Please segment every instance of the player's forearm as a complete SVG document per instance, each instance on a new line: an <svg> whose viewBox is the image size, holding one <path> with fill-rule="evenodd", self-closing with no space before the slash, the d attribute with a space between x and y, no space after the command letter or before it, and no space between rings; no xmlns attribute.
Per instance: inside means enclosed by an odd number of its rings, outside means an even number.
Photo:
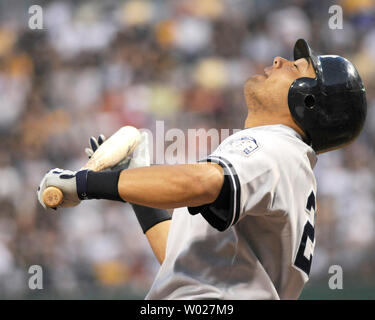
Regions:
<svg viewBox="0 0 375 320"><path fill-rule="evenodd" d="M167 242L171 220L167 220L157 224L151 228L145 233L149 243L156 257L160 264L162 264L165 258Z"/></svg>
<svg viewBox="0 0 375 320"><path fill-rule="evenodd" d="M171 218L171 214L167 210L163 209L159 209L147 207L135 204L131 204L140 225L149 242L150 245L156 257L160 264L164 261L166 246Z"/></svg>
<svg viewBox="0 0 375 320"><path fill-rule="evenodd" d="M208 163L196 164L165 166L156 166L144 168L139 168L128 170L124 170L121 174L118 183L118 191L121 198L129 202L155 208L174 208L186 206L197 206L213 202L219 194L224 180L223 171L219 165Z"/></svg>

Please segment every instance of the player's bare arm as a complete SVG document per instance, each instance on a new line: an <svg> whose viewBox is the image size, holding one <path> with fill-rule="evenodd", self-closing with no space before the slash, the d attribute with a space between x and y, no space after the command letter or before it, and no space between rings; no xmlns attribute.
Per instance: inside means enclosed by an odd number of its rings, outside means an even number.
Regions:
<svg viewBox="0 0 375 320"><path fill-rule="evenodd" d="M155 166L146 168L138 168L130 170L124 170L120 175L118 183L118 191L121 198L126 201L151 207L164 209L181 207L186 206L198 206L215 201L221 189L223 182L223 170L219 165L210 163L196 164Z"/></svg>
<svg viewBox="0 0 375 320"><path fill-rule="evenodd" d="M79 204L80 200L91 199L102 199L122 201L143 205L148 207L164 209L175 208L186 206L194 207L214 202L221 190L224 179L224 173L222 167L213 163L194 164L146 167L133 169L102 172L96 172L89 170L81 170L76 172L58 169L52 169L44 178L38 192L42 193L47 187L53 186L61 189L65 198L70 200L69 206Z"/></svg>
<svg viewBox="0 0 375 320"><path fill-rule="evenodd" d="M148 230L145 234L155 256L160 264L162 264L165 258L167 242L170 227L171 223L171 220L165 220L155 225Z"/></svg>

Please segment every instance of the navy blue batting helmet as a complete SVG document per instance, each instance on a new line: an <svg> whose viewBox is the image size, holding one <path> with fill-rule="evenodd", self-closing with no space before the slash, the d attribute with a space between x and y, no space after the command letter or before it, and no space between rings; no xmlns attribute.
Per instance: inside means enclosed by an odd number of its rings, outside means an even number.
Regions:
<svg viewBox="0 0 375 320"><path fill-rule="evenodd" d="M307 43L304 39L299 39L296 43L294 49L294 59L297 60L301 58L310 58L316 73L316 78L310 78L304 77L295 80L290 87L288 95L288 103L290 111L294 120L304 131L307 137L307 141L316 152L322 152L337 148L347 144L356 138L359 134L364 124L367 111L366 94L364 85L356 69L351 62L341 56L333 55L315 55Z"/></svg>

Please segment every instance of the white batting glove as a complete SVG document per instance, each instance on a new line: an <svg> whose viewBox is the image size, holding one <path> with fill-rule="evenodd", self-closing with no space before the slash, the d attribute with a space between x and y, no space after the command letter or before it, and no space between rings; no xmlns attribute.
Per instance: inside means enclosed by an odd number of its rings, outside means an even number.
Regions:
<svg viewBox="0 0 375 320"><path fill-rule="evenodd" d="M111 170L122 169L128 169L142 167L146 166L150 166L150 162L149 145L148 136L146 132L141 133L141 139L140 143L137 147L133 153L133 157L128 156L123 159L117 164L111 168ZM102 143L106 140L105 136L101 134L97 140L94 136L89 139L90 148L85 148L85 152L90 159L95 152Z"/></svg>
<svg viewBox="0 0 375 320"><path fill-rule="evenodd" d="M81 201L78 196L77 191L76 172L68 170L64 170L56 168L49 171L43 178L38 188L37 195L40 203L46 210L47 208L43 201L42 196L45 189L51 186L56 187L61 190L64 196L62 203L57 207L73 207L79 204Z"/></svg>

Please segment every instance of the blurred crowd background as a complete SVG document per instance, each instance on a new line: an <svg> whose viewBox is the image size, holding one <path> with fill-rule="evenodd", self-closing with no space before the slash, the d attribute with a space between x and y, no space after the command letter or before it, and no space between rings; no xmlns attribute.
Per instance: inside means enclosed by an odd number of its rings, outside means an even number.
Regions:
<svg viewBox="0 0 375 320"><path fill-rule="evenodd" d="M78 207L54 212L45 212L36 200L36 190L42 176L53 167L77 169L86 161L84 150L91 135L110 135L127 123L154 132L156 120L165 121L165 129L179 128L185 131L190 128L243 128L246 110L241 87L247 78L270 64L275 56L292 57L293 43L300 37L306 38L317 52L342 55L354 61L365 83L368 100L368 116L365 130L357 141L347 148L319 156L316 172L318 184L317 242L312 267L311 279L303 294L304 298L345 297L375 298L375 199L374 195L375 89L375 4L373 0L324 1L320 0L230 0L32 1L0 1L0 298L143 298L149 288L158 269L158 265L129 205L104 201L87 201ZM339 264L344 269L344 291L331 291L328 287L328 267ZM41 265L44 272L44 289L32 291L28 287L30 265ZM331 15L328 10L332 4L342 5L344 15L343 29L330 30L328 22ZM43 10L43 30L31 30L28 25L30 5L39 4Z"/></svg>

